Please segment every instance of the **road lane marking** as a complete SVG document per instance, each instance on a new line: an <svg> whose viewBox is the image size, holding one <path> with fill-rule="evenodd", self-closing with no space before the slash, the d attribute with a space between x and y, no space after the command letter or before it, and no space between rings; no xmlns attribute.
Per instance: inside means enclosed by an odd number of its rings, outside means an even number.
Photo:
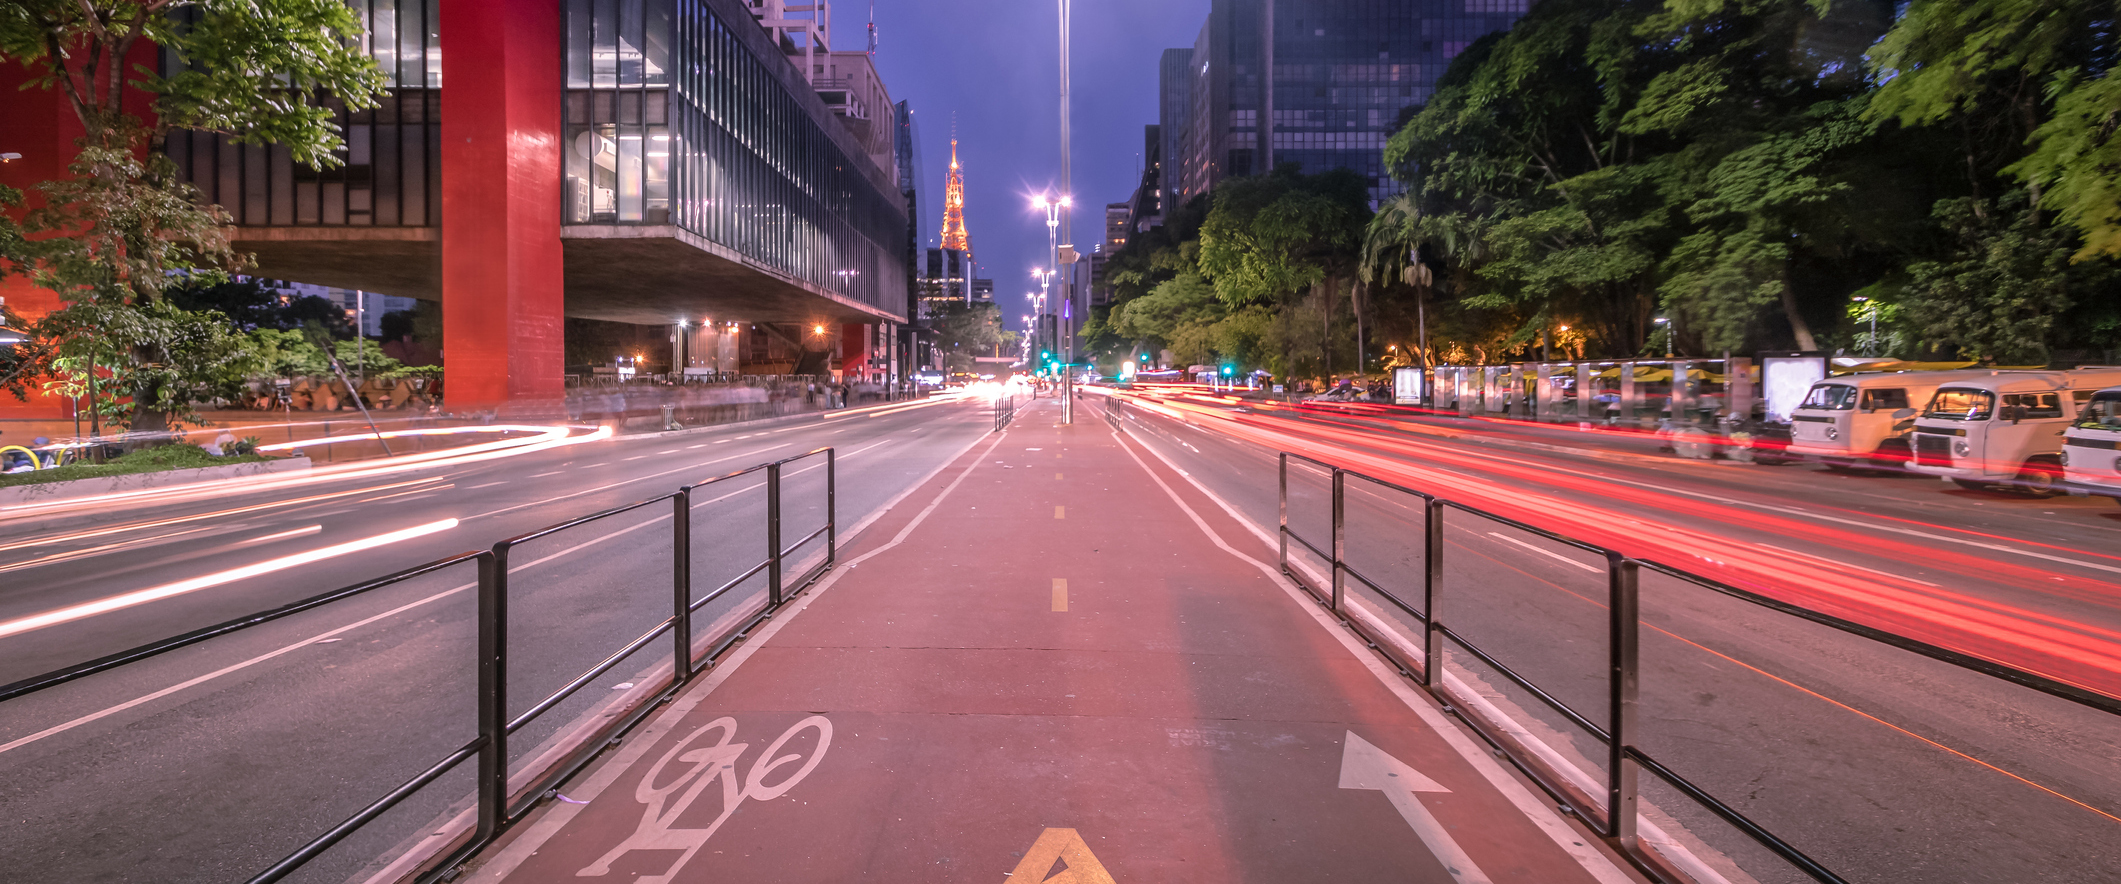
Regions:
<svg viewBox="0 0 2121 884"><path fill-rule="evenodd" d="M655 452L659 455L670 454L679 452L682 449L675 448Z"/></svg>
<svg viewBox="0 0 2121 884"><path fill-rule="evenodd" d="M1918 579L1901 574L1891 573L1854 564L1847 562L1799 552L1770 544L1760 543L1759 546L1801 558L1811 559L1821 563L1828 569L1839 567L1857 570L1892 579L1907 581L1935 588L1942 588L1939 584Z"/></svg>
<svg viewBox="0 0 2121 884"><path fill-rule="evenodd" d="M1381 791L1456 882L1463 884L1492 884L1492 880L1453 839L1444 825L1436 819L1414 793L1422 791L1448 793L1449 789L1439 784L1350 731L1346 731L1339 781L1340 789Z"/></svg>
<svg viewBox="0 0 2121 884"><path fill-rule="evenodd" d="M562 469L549 471L532 475L526 478L540 478L563 474L566 470Z"/></svg>
<svg viewBox="0 0 2121 884"><path fill-rule="evenodd" d="M315 524L308 526L236 542L230 547L237 547L321 533L321 525Z"/></svg>
<svg viewBox="0 0 2121 884"><path fill-rule="evenodd" d="M420 479L278 501L247 505L223 510L158 520L128 523L94 530L54 536L41 536L0 545L0 553L27 547L40 547L53 544L143 530L205 519L218 518L280 506L295 506L344 497L440 481L441 476Z"/></svg>
<svg viewBox="0 0 2121 884"><path fill-rule="evenodd" d="M1115 440L1179 509L1222 551L1255 567L1329 633L1377 679L1507 800L1527 820L1601 884L1633 884L1633 879L1599 850L1591 846L1539 796L1535 795L1481 745L1460 731L1424 694L1420 694L1359 644L1346 629L1312 603L1308 595L1280 574L1278 569L1232 546L1166 483L1126 441L1127 437L1114 429ZM1276 539L1242 515L1233 505L1188 475L1188 482L1268 549L1273 549ZM1144 443L1141 447L1170 468L1185 475L1164 453Z"/></svg>
<svg viewBox="0 0 2121 884"><path fill-rule="evenodd" d="M355 504L364 504L411 495L426 494L455 487L454 483L415 489L354 501Z"/></svg>
<svg viewBox="0 0 2121 884"><path fill-rule="evenodd" d="M1052 612L1066 612L1068 608L1068 593L1066 578L1053 578L1051 589L1052 596L1051 607Z"/></svg>
<svg viewBox="0 0 2121 884"><path fill-rule="evenodd" d="M1046 828L1008 876L1012 882L1066 882L1070 884L1115 884L1114 879L1092 852L1077 830L1072 828ZM1064 870L1056 875L1052 873L1056 863L1061 863Z"/></svg>
<svg viewBox="0 0 2121 884"><path fill-rule="evenodd" d="M131 700L0 745L0 754L160 698L278 657L297 649L320 642L404 612L475 588L478 583L467 583L403 605L365 619L306 638L272 651ZM659 519L618 530L579 545L562 550L511 568L511 574L560 558L584 547L597 544L670 518L666 514Z"/></svg>
<svg viewBox="0 0 2121 884"><path fill-rule="evenodd" d="M650 456L645 454L622 459L627 462L643 459Z"/></svg>
<svg viewBox="0 0 2121 884"><path fill-rule="evenodd" d="M736 769L748 743L731 743L738 725L732 717L720 717L698 728L667 750L635 788L635 799L647 807L635 831L593 863L576 872L576 878L609 875L613 862L635 851L684 851L661 874L633 878L642 884L668 884L746 800L770 801L786 793L815 769L829 749L833 730L830 720L821 715L813 715L799 721L764 748L741 781ZM716 779L724 784L715 794L721 813L704 828L673 827L678 820ZM815 730L817 743L806 759L802 754L779 755L790 739L803 730ZM688 768L668 785L656 786L663 771L675 759ZM720 730L719 741L687 753L683 751L705 733ZM769 786L765 781L782 766L801 760L801 766Z"/></svg>
<svg viewBox="0 0 2121 884"><path fill-rule="evenodd" d="M456 528L456 519L442 519L425 524L333 545L227 570L220 570L184 581L179 581L77 604L0 623L0 638L89 617L161 600L244 579L354 553Z"/></svg>
<svg viewBox="0 0 2121 884"><path fill-rule="evenodd" d="M698 449L704 447L709 443L694 444L696 445L686 446L687 450L691 450Z"/></svg>
<svg viewBox="0 0 2121 884"><path fill-rule="evenodd" d="M1061 480L1063 477L1062 473L1056 472L1056 480Z"/></svg>
<svg viewBox="0 0 2121 884"><path fill-rule="evenodd" d="M57 609L0 623L1 638L196 591L203 589L436 533L456 527L459 520L451 518L265 561L245 566Z"/></svg>
<svg viewBox="0 0 2121 884"><path fill-rule="evenodd" d="M1559 554L1513 538L1491 531L1488 535L1577 568L1595 573L1604 573L1605 569L1592 566L1566 557Z"/></svg>
<svg viewBox="0 0 2121 884"><path fill-rule="evenodd" d="M1055 506L1054 519L1065 519L1065 506Z"/></svg>
<svg viewBox="0 0 2121 884"><path fill-rule="evenodd" d="M509 483L505 480L501 481L493 482L467 487L465 490L475 490L507 484Z"/></svg>

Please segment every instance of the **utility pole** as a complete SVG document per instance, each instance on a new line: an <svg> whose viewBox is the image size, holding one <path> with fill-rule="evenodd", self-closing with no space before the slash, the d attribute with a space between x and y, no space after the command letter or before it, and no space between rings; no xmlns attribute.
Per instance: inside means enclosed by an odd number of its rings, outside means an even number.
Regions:
<svg viewBox="0 0 2121 884"><path fill-rule="evenodd" d="M1060 227L1064 241L1056 249L1056 268L1064 268L1061 288L1070 308L1061 312L1069 325L1064 352L1065 361L1061 386L1062 400L1062 424L1072 424L1074 339L1072 324L1072 310L1075 277L1072 244L1072 179L1071 175L1070 38L1072 0L1057 0L1059 16L1059 95L1061 174ZM1067 249L1068 261L1061 261L1061 249Z"/></svg>

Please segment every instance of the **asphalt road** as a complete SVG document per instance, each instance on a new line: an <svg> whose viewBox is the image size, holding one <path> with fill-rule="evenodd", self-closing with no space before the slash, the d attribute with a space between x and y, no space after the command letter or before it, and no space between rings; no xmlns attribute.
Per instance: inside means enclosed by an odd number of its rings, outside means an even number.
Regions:
<svg viewBox="0 0 2121 884"><path fill-rule="evenodd" d="M1567 433L1508 430L1516 445L1424 435L1431 430L1474 431L1463 422L1359 420L1163 399L1125 407L1128 430L1271 537L1278 518L1276 451L1308 453L1519 520L1817 607L2111 692L2121 645L2121 586L2115 580L2121 525L2107 502L1942 490L1932 478L1837 473L1806 465L1756 466L1566 452ZM2121 858L2121 719L1645 572L1642 581L1641 720L1635 744L1852 881L2112 881ZM1456 510L1445 515L1444 575L1435 601L1443 623L1601 728L1608 727L1606 574L1603 557ZM1346 556L1353 567L1419 610L1422 572L1419 499L1350 479L1346 496ZM1448 651L1450 675L1597 787L1606 764L1603 742L1460 648ZM1768 882L1807 880L1645 773L1646 817L1722 871ZM1328 474L1299 467L1290 474L1290 526L1321 547L1331 543ZM1365 588L1356 602L1401 635L1418 636L1414 621Z"/></svg>
<svg viewBox="0 0 2121 884"><path fill-rule="evenodd" d="M475 737L475 569L467 563L42 692L0 706L0 867L9 881L242 881ZM837 517L843 532L993 429L987 404L963 400L748 426L613 438L479 460L128 504L0 523L0 684L20 679L466 551L752 465L831 445L837 451ZM672 504L663 501L519 545L510 558L508 709L517 715L667 617L672 607ZM695 491L691 516L693 585L696 599L765 559L765 493L758 473ZM466 805L468 763L311 865L293 881L353 880ZM511 758L535 756L669 659L668 640L653 643L511 736ZM788 464L783 479L783 544L824 525L825 470L819 458ZM764 591L763 575L744 582L698 612L698 631L755 609ZM29 630L27 618L72 609L80 616ZM360 545L400 531L409 536L363 549Z"/></svg>

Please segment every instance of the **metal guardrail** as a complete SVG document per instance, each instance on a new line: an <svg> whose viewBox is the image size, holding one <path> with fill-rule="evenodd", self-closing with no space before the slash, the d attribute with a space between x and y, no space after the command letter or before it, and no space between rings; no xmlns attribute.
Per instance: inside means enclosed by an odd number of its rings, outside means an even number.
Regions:
<svg viewBox="0 0 2121 884"><path fill-rule="evenodd" d="M994 431L998 432L1008 426L1013 420L1017 412L1016 397L1012 394L1005 394L996 398L994 404Z"/></svg>
<svg viewBox="0 0 2121 884"><path fill-rule="evenodd" d="M1640 862L1658 863L1636 836L1639 773L1648 772L1817 882L1844 884L1846 880L1725 802L1657 760L1636 744L1641 733L1638 719L1640 610L1637 576L1643 568L1751 604L2027 688L2086 707L2121 716L2121 701L2052 679L1800 607L1649 560L1634 557L1299 454L1279 453L1278 563L1281 571L1424 689L1442 701L1558 801ZM1445 514L1453 509L1604 558L1606 565L1609 656L1607 712L1607 729L1452 630L1437 608L1443 576ZM1604 744L1607 751L1604 796L1585 796L1503 731L1504 722L1487 721L1440 683L1445 642L1458 646ZM1346 562L1346 483L1351 478L1422 500L1422 597L1419 610ZM1343 610L1350 577L1415 621L1423 632L1420 661L1403 660ZM1331 549L1323 549L1289 527L1289 469L1292 459L1331 472ZM1331 565L1329 585L1316 586L1289 563L1291 541Z"/></svg>
<svg viewBox="0 0 2121 884"><path fill-rule="evenodd" d="M497 542L489 549L465 553L0 687L0 703L225 635L468 563L477 567L478 690L478 736L257 875L248 884L278 882L467 760L477 759L476 826L471 838L428 868L419 881L437 880L493 841L553 789L591 762L612 738L626 733L697 674L713 666L734 644L837 564L836 450L828 447L717 476L657 497L595 513ZM672 507L672 614L513 719L506 715L509 667L506 636L510 553L515 547L564 530L668 502ZM671 683L638 701L631 711L589 734L529 786L511 795L507 749L508 737L665 634L673 636ZM695 491L764 471L767 549L764 559L702 597L692 598L691 509ZM782 544L782 478L786 465L823 455L825 471L825 524L791 544ZM763 572L767 575L767 604L728 631L695 660L692 614ZM792 579L785 572L789 556L822 536L826 542L822 559Z"/></svg>

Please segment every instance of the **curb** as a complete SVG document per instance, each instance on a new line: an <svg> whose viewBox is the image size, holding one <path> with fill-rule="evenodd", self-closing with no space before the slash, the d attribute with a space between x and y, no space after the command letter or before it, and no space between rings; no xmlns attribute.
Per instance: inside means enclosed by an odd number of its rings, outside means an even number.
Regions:
<svg viewBox="0 0 2121 884"><path fill-rule="evenodd" d="M308 470L312 464L309 457L290 457L275 460L208 467L79 479L0 488L0 507L56 502L84 497L197 483L225 482L259 475Z"/></svg>

